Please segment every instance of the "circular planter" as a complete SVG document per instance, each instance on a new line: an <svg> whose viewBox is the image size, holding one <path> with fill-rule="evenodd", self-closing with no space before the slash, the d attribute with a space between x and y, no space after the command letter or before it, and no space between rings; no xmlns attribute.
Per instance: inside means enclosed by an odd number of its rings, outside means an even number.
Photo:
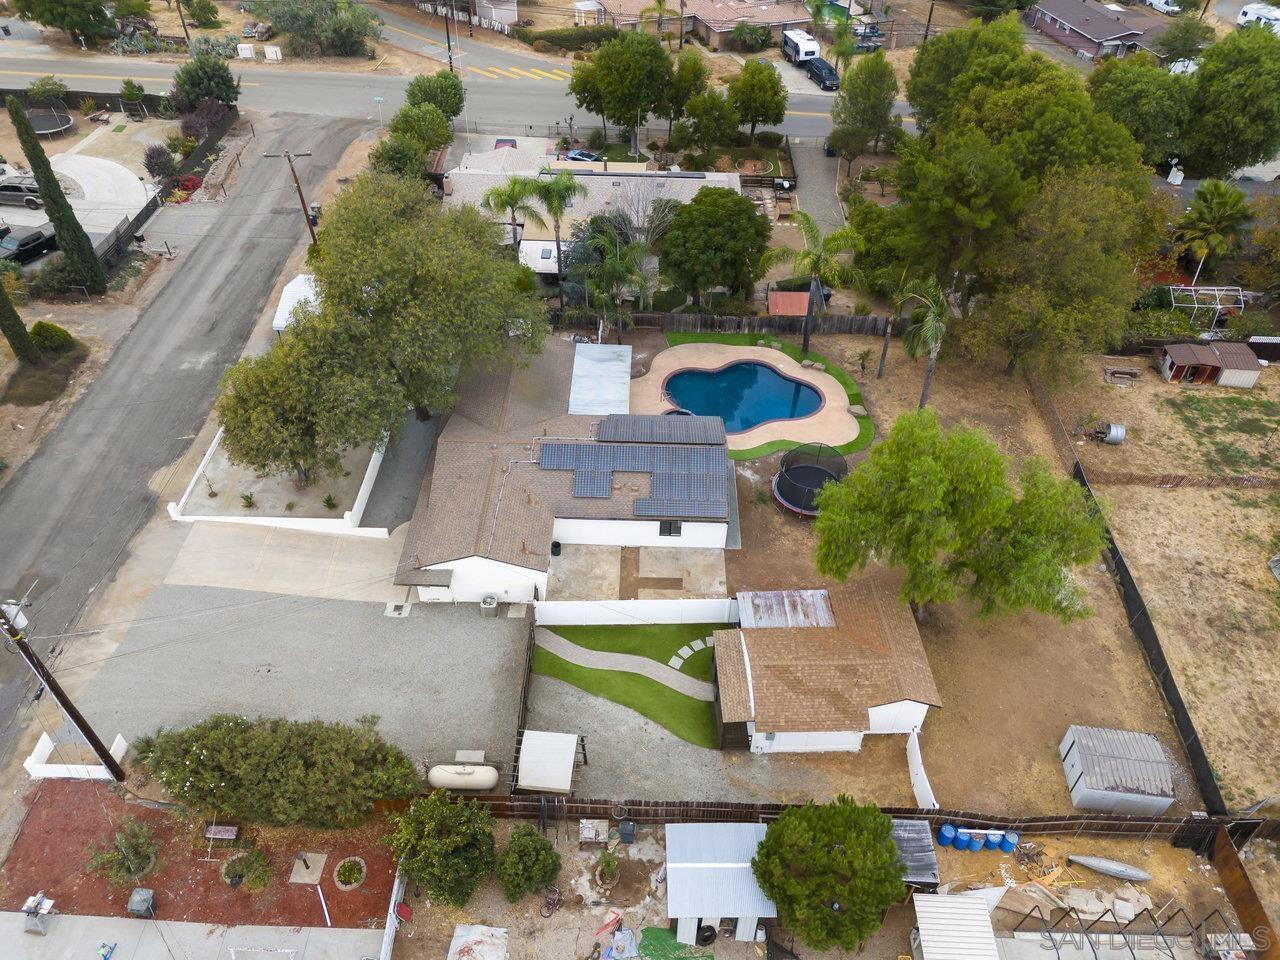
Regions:
<svg viewBox="0 0 1280 960"><path fill-rule="evenodd" d="M342 859L336 866L333 871L333 877L335 885L340 891L346 892L354 889L358 887L364 882L367 877L367 864L362 858L353 856ZM360 867L361 873L360 879L353 883L349 884L345 884L339 880L339 872L344 865L350 863L355 863Z"/></svg>
<svg viewBox="0 0 1280 960"><path fill-rule="evenodd" d="M157 858L156 854L152 854L149 859L145 867L132 875L134 881L139 881L148 874L155 868L157 862Z"/></svg>
<svg viewBox="0 0 1280 960"><path fill-rule="evenodd" d="M606 892L610 890L619 882L621 874L621 869L611 878L607 879L603 876L601 867L597 866L594 873L594 879L597 886L601 889Z"/></svg>
<svg viewBox="0 0 1280 960"><path fill-rule="evenodd" d="M235 854L223 863L220 869L221 880L236 889L243 883L243 877L233 878L228 877L228 871L231 865L249 856L251 852L250 850Z"/></svg>

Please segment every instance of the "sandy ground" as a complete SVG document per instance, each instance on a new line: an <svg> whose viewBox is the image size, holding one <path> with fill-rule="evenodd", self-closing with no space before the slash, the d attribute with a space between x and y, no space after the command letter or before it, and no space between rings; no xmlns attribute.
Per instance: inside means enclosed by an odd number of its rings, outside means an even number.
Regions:
<svg viewBox="0 0 1280 960"><path fill-rule="evenodd" d="M1240 857L1252 884L1269 918L1280 917L1280 845L1274 840L1255 840L1246 845L1240 852Z"/></svg>
<svg viewBox="0 0 1280 960"><path fill-rule="evenodd" d="M83 119L78 112L78 105L73 103L67 106L74 112L76 119L76 130L66 135L55 138L43 138L41 142L47 156L67 151L92 133L97 126ZM7 162L28 166L26 159L7 111L0 113L0 156Z"/></svg>
<svg viewBox="0 0 1280 960"><path fill-rule="evenodd" d="M1155 734L1175 761L1178 800L1174 812L1200 806L1175 730L1127 622L1117 594L1100 561L1077 571L1094 612L1090 618L1067 625L1031 612L983 621L962 603L934 608L921 631L941 696L942 708L930 713L922 738L925 762L933 789L943 807L1029 815L1071 810L1056 747L1069 724L1078 723L1142 730ZM767 491L780 459L776 456L739 464L739 496L744 550L727 552L729 590L819 587L827 582L814 571L812 528L775 507ZM1004 454L1018 460L1035 454L1055 461L1055 445L1021 380L1004 380L998 371L943 361L935 378L933 405L945 423L983 427ZM861 383L879 432L888 429L897 414L916 405L924 364L913 364L894 341L883 381L874 380L874 359ZM878 338L853 336L816 336L815 348L855 371L857 354L869 347L879 350Z"/></svg>

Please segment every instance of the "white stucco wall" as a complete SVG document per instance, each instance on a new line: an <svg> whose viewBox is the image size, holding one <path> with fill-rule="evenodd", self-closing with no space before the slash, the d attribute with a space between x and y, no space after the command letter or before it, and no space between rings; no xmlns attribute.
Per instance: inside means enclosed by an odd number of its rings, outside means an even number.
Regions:
<svg viewBox="0 0 1280 960"><path fill-rule="evenodd" d="M535 604L535 623L547 625L626 624L647 623L732 623L737 621L737 600L732 598L712 599L611 600L599 601L543 601Z"/></svg>
<svg viewBox="0 0 1280 960"><path fill-rule="evenodd" d="M904 700L867 709L870 723L868 732L881 734L892 733L908 733L921 729L929 706L914 701Z"/></svg>
<svg viewBox="0 0 1280 960"><path fill-rule="evenodd" d="M863 733L852 731L828 732L782 732L774 733L771 740L768 734L752 731L751 736L751 753L791 752L856 752L860 750Z"/></svg>
<svg viewBox="0 0 1280 960"><path fill-rule="evenodd" d="M554 521L553 539L562 543L575 544L701 548L725 548L728 526L724 523L683 521L680 536L663 536L659 534L660 522L656 520L612 520L559 518Z"/></svg>
<svg viewBox="0 0 1280 960"><path fill-rule="evenodd" d="M418 587L419 600L423 602L478 602L486 595L495 594L501 602L532 602L535 598L535 587L538 597L546 596L547 573L481 557L473 556L431 566L427 569L452 571L452 579L449 587Z"/></svg>

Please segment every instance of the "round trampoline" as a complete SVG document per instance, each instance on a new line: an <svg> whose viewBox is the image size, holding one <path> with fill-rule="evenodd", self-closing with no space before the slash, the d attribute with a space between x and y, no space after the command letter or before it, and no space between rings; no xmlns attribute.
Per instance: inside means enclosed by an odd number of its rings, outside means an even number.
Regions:
<svg viewBox="0 0 1280 960"><path fill-rule="evenodd" d="M839 480L848 474L849 467L843 456L831 446L816 443L798 446L784 454L778 474L774 478L772 486L775 499L785 508L801 516L812 517L817 515L815 500L818 493L826 482Z"/></svg>
<svg viewBox="0 0 1280 960"><path fill-rule="evenodd" d="M59 100L51 100L36 104L28 105L25 110L27 116L38 136L58 136L75 129L75 120L64 104Z"/></svg>

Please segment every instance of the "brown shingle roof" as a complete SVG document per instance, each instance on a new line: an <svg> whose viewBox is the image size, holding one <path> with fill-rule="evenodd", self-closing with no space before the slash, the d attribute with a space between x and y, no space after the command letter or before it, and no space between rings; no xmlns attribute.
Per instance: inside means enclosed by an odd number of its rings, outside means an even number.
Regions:
<svg viewBox="0 0 1280 960"><path fill-rule="evenodd" d="M1076 31L1097 42L1120 40L1126 42L1150 42L1167 30L1171 19L1161 15L1134 7L1126 7L1120 11L1111 10L1107 5L1096 0L1038 0L1035 7L1058 20L1064 22Z"/></svg>
<svg viewBox="0 0 1280 960"><path fill-rule="evenodd" d="M717 678L723 719L730 722L753 719L760 732L867 730L869 708L907 699L937 707L941 701L912 614L887 585L876 580L864 580L829 591L837 625L833 628L757 628L716 633L715 642Z"/></svg>

